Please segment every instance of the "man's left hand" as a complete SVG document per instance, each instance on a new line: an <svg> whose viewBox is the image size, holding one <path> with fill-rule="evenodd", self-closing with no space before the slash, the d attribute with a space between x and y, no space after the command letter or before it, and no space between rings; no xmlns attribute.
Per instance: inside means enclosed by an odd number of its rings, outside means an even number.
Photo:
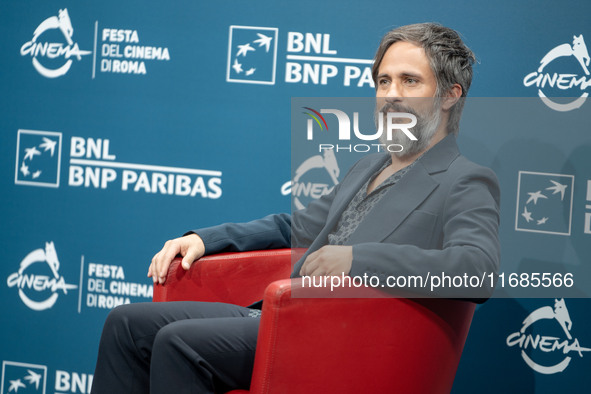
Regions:
<svg viewBox="0 0 591 394"><path fill-rule="evenodd" d="M344 274L346 275L350 272L353 258L352 253L352 246L331 245L327 245L308 255L300 271L300 276L332 276Z"/></svg>

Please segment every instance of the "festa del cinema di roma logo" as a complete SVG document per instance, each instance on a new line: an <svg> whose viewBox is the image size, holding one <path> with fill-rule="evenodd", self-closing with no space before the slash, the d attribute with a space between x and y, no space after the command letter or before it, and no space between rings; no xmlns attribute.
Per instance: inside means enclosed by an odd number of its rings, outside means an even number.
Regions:
<svg viewBox="0 0 591 394"><path fill-rule="evenodd" d="M523 322L520 330L509 335L506 340L507 346L511 347L518 346L521 350L521 355L526 364L535 371L544 374L554 374L564 371L570 363L572 359L571 354L577 354L582 358L584 352L591 351L591 348L581 347L577 338L573 338L571 333L572 323L570 316L565 304L564 299L555 299L554 307L546 306L537 309L527 316ZM531 333L526 333L527 329L536 323L545 320L556 321L565 334L566 338L561 341L560 337L535 334L535 336ZM559 352L563 354L564 358L553 365L543 365L539 362L534 361L532 358L536 349L540 350L540 357L544 353L550 353ZM532 350L529 355L527 351L530 347Z"/></svg>
<svg viewBox="0 0 591 394"><path fill-rule="evenodd" d="M52 16L46 19L35 29L32 39L21 46L20 54L23 56L31 56L34 68L43 76L49 78L56 78L65 75L70 69L74 59L78 61L82 60L82 56L91 55L92 51L81 50L76 42L73 41L73 36L74 30L67 9L59 10L58 16ZM59 31L65 40L65 42L53 42L43 41L43 37L45 33L49 33L53 30Z"/></svg>
<svg viewBox="0 0 591 394"><path fill-rule="evenodd" d="M582 34L573 36L572 44L566 43L559 45L552 49L543 57L537 70L526 75L523 82L526 87L535 86L538 88L538 95L547 106L557 111L563 112L573 110L581 107L588 96L588 92L585 91L591 84L590 72L588 68L590 61L590 57ZM549 64L558 59L571 57L575 58L583 71L584 75L580 75L573 73L550 73L544 71ZM568 103L558 103L550 99L543 91L544 87L555 88L566 91L572 89L577 89L582 92L579 97Z"/></svg>
<svg viewBox="0 0 591 394"><path fill-rule="evenodd" d="M54 244L53 242L46 242L45 249L37 249L29 253L21 262L18 271L8 276L7 281L8 288L16 287L20 298L26 306L33 310L38 311L49 309L53 307L57 300L60 293L67 294L69 290L77 289L77 285L68 284L62 276L58 272L60 265ZM50 275L45 274L49 267ZM39 266L43 266L40 270Z"/></svg>

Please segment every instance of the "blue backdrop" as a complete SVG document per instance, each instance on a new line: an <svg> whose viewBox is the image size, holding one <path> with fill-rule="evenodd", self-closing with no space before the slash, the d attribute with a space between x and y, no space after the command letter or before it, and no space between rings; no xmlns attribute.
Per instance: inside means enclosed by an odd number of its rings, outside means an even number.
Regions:
<svg viewBox="0 0 591 394"><path fill-rule="evenodd" d="M101 329L108 311L116 304L151 300L152 288L146 274L149 261L167 239L179 236L187 230L229 221L243 221L290 210L290 105L292 97L372 97L374 92L367 70L382 35L395 26L432 20L458 30L478 57L469 105L478 108L463 120L459 145L466 156L497 171L502 187L502 265L506 273L576 272L577 294L568 298L494 298L477 309L454 387L454 393L553 392L586 392L589 382L591 335L588 295L591 225L591 140L588 129L591 102L584 102L590 89L589 58L584 37L591 38L591 2L512 1L443 3L431 0L377 2L329 1L325 2L227 1L28 1L0 0L0 213L3 256L0 293L4 308L0 322L1 393L30 393L88 393ZM499 112L482 110L487 108L523 109L533 121L509 124ZM532 206L528 192L543 189L547 198ZM552 181L566 186L564 199L552 194ZM534 324L522 325L529 315ZM499 295L513 295L509 288Z"/></svg>

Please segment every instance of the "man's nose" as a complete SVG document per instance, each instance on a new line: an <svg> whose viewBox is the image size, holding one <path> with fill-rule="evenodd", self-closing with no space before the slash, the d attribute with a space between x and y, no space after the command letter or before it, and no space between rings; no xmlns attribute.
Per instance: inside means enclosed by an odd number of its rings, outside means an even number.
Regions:
<svg viewBox="0 0 591 394"><path fill-rule="evenodd" d="M385 93L385 97L387 102L393 102L400 101L402 94L399 84L395 83L391 83L388 89Z"/></svg>

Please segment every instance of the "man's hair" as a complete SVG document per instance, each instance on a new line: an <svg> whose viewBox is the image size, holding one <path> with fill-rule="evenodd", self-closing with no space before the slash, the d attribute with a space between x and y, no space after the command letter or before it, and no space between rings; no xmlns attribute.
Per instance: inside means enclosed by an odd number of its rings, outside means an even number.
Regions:
<svg viewBox="0 0 591 394"><path fill-rule="evenodd" d="M465 45L456 31L435 23L421 23L398 27L390 31L383 37L374 59L372 70L372 76L377 89L378 83L377 78L380 64L386 52L391 45L400 41L408 42L423 48L429 61L431 69L436 77L437 84L436 97L444 97L454 84L459 84L462 89L461 99L451 108L447 127L448 133L458 133L461 114L464 104L464 100L470 87L473 73L472 66L476 59L472 51Z"/></svg>

